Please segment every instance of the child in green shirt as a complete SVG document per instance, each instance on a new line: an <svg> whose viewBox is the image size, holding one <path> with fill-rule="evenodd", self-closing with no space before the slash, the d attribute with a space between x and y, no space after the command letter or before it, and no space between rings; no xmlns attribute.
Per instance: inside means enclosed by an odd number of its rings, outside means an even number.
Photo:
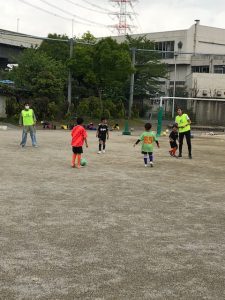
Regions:
<svg viewBox="0 0 225 300"><path fill-rule="evenodd" d="M150 165L152 168L153 166L153 142L156 142L158 149L159 147L159 143L156 136L154 132L151 131L152 125L151 123L146 123L145 126L145 130L141 135L134 145L134 148L141 140L142 142L142 146L141 151L142 149L142 154L144 154L144 164L146 168L147 166L148 157L149 155Z"/></svg>

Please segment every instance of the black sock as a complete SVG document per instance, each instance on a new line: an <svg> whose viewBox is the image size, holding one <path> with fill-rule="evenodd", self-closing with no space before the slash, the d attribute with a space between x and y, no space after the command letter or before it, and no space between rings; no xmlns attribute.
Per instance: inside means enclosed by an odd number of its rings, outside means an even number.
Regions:
<svg viewBox="0 0 225 300"><path fill-rule="evenodd" d="M99 151L101 151L101 146L103 145L99 144Z"/></svg>
<svg viewBox="0 0 225 300"><path fill-rule="evenodd" d="M147 165L147 155L145 153L144 158L144 164Z"/></svg>
<svg viewBox="0 0 225 300"><path fill-rule="evenodd" d="M105 150L105 144L103 144L103 150Z"/></svg>

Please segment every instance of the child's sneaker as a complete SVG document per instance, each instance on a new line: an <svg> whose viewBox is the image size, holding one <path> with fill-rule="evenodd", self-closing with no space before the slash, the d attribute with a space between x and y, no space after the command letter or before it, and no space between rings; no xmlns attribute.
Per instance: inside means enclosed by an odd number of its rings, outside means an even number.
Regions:
<svg viewBox="0 0 225 300"><path fill-rule="evenodd" d="M153 167L153 162L150 162L150 167Z"/></svg>
<svg viewBox="0 0 225 300"><path fill-rule="evenodd" d="M105 153L105 150L103 150L102 153Z"/></svg>
<svg viewBox="0 0 225 300"><path fill-rule="evenodd" d="M75 165L71 165L71 168L75 168Z"/></svg>
<svg viewBox="0 0 225 300"><path fill-rule="evenodd" d="M100 154L103 152L99 151L96 153Z"/></svg>
<svg viewBox="0 0 225 300"><path fill-rule="evenodd" d="M143 166L147 167L147 164L146 164Z"/></svg>

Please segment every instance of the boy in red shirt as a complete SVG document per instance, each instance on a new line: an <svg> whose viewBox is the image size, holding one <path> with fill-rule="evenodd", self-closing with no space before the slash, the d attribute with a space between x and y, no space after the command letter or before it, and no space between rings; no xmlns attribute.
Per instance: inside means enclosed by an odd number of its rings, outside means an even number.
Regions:
<svg viewBox="0 0 225 300"><path fill-rule="evenodd" d="M83 154L83 149L82 147L85 141L86 147L88 147L87 138L87 133L83 126L82 125L84 120L81 118L77 118L77 125L73 127L72 131L71 132L72 139L71 144L73 153L72 158L71 167L74 168L75 168L75 162L77 157L77 168L80 168L81 156L82 152Z"/></svg>

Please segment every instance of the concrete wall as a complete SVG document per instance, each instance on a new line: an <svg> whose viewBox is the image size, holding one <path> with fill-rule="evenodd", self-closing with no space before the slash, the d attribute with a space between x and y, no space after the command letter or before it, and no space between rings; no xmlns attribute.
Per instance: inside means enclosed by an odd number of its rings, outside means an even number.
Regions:
<svg viewBox="0 0 225 300"><path fill-rule="evenodd" d="M188 76L187 75L186 81L189 94L190 97L202 97L221 98L225 98L225 75L223 74L200 73L193 73ZM194 95L191 91L194 89L196 92Z"/></svg>
<svg viewBox="0 0 225 300"><path fill-rule="evenodd" d="M196 50L197 52L201 52L215 54L223 54L224 56L225 50L225 29L212 27L198 25L197 34L197 41Z"/></svg>
<svg viewBox="0 0 225 300"><path fill-rule="evenodd" d="M40 39L34 38L30 36L25 34L21 34L20 32L19 36L17 32L16 32L0 29L1 34L0 35L0 43L3 44L19 47L21 47L28 48L38 46L41 44L42 40Z"/></svg>
<svg viewBox="0 0 225 300"><path fill-rule="evenodd" d="M195 116L195 120L196 124L201 125L214 125L225 126L225 102L220 102L213 100L211 101L196 101L196 102L193 108L193 115Z"/></svg>
<svg viewBox="0 0 225 300"><path fill-rule="evenodd" d="M6 112L6 97L1 95L0 96L0 118L4 118L7 117Z"/></svg>

